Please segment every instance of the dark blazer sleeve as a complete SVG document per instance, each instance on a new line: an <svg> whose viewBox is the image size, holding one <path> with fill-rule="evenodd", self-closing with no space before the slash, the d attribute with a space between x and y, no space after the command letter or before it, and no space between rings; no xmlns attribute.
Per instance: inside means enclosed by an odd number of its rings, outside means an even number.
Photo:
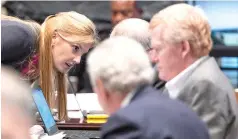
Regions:
<svg viewBox="0 0 238 139"><path fill-rule="evenodd" d="M132 122L121 116L113 116L109 118L106 124L103 125L101 132L101 139L142 139L143 137L143 136L142 132L137 124Z"/></svg>

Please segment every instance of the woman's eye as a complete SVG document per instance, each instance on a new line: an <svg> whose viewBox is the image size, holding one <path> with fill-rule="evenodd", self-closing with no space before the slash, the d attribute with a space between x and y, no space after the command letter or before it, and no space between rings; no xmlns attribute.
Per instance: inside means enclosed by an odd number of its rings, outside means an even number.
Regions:
<svg viewBox="0 0 238 139"><path fill-rule="evenodd" d="M76 52L80 51L80 47L76 45L71 46L73 47L73 51Z"/></svg>

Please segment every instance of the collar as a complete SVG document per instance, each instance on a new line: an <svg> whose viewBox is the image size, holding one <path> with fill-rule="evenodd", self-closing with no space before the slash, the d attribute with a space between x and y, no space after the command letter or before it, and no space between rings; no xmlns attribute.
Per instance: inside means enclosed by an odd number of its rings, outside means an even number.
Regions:
<svg viewBox="0 0 238 139"><path fill-rule="evenodd" d="M135 90L134 90L128 93L124 99L123 100L121 104L121 108L123 108L127 106L131 101L135 94L137 89Z"/></svg>
<svg viewBox="0 0 238 139"><path fill-rule="evenodd" d="M184 86L184 84L191 74L198 66L201 63L210 56L204 56L202 57L197 60L192 64L176 76L165 84L165 86L168 91L170 97L173 98L177 98L177 97Z"/></svg>

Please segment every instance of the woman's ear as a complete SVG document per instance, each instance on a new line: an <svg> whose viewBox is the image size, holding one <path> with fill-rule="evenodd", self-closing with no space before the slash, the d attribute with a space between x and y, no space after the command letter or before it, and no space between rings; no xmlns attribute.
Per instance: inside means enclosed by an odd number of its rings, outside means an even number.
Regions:
<svg viewBox="0 0 238 139"><path fill-rule="evenodd" d="M56 38L57 33L56 29L53 33L52 38Z"/></svg>
<svg viewBox="0 0 238 139"><path fill-rule="evenodd" d="M56 38L57 34L56 31L54 31L52 36L52 40L51 45L53 48L55 46L56 40L57 36Z"/></svg>

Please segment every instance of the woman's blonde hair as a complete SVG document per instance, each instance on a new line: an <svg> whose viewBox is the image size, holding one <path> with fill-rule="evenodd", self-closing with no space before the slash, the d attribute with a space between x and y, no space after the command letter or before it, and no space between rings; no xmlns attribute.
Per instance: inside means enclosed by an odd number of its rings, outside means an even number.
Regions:
<svg viewBox="0 0 238 139"><path fill-rule="evenodd" d="M32 33L34 39L35 44L34 42L33 50L28 58L25 59L27 67L24 67L23 72L24 72L23 74L24 78L31 80L32 80L36 79L39 75L38 70L38 63L35 63L33 60L33 56L34 58L36 53L37 54L39 50L39 43L40 37L41 25L36 22L32 20L23 20L17 17L9 16L1 14L1 20L5 20L14 21L24 24L26 24L30 29ZM23 61L22 63L24 63Z"/></svg>
<svg viewBox="0 0 238 139"><path fill-rule="evenodd" d="M163 31L162 39L168 43L178 43L184 41L188 41L191 47L192 52L193 56L198 58L203 56L208 55L212 48L211 31L207 18L204 13L200 8L191 6L192 5L184 4L177 4L170 6L162 10L153 16L150 22L150 29L154 29L155 28L159 25L164 25L166 26L162 29Z"/></svg>
<svg viewBox="0 0 238 139"><path fill-rule="evenodd" d="M66 34L71 35L78 36L76 40L66 40L68 41L82 44L95 43L96 37L96 28L92 21L85 16L76 12L71 11L69 12L62 12L55 15L48 16L45 20L41 27L42 27L40 41L39 65L40 81L40 86L44 93L46 100L52 109L53 105L52 99L54 90L55 88L58 92L58 108L59 120L67 119L66 100L66 78L65 74L55 70L53 62L52 49L52 39L55 32L56 31ZM53 84L52 79L56 79L56 85Z"/></svg>

